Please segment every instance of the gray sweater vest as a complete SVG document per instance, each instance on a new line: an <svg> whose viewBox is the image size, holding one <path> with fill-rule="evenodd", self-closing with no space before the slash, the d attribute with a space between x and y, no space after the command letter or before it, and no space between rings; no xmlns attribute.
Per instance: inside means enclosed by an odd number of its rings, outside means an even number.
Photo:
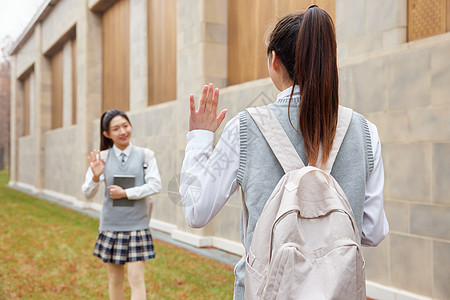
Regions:
<svg viewBox="0 0 450 300"><path fill-rule="evenodd" d="M147 229L149 226L149 218L147 212L147 204L145 198L137 200L128 200L134 202L134 206L112 206L113 202L109 195L109 190L105 188L105 196L103 200L103 204L100 221L100 231L129 231ZM126 162L122 163L117 157L111 148L106 159L104 172L106 187L114 184L114 175L135 175L135 186L142 186L145 182L145 175L143 165L145 161L145 153L143 148L132 146L131 152Z"/></svg>
<svg viewBox="0 0 450 300"><path fill-rule="evenodd" d="M244 111L240 113L240 163L237 178L243 190L248 217L246 238L244 242L244 223L241 215L241 240L247 251L251 244L254 230L259 217L269 197L284 173L282 168L262 134L248 112ZM370 135L366 118L354 112L351 122L332 169L331 173L345 192L354 213L358 229L361 234L365 194L365 186L367 178L373 167L373 158ZM292 124L291 126L288 116L288 106L289 98L280 99L269 106L275 114L304 163L308 164L304 146L304 142L298 124L299 96L292 99L289 111ZM235 299L244 299L244 283L245 261L243 257L235 267Z"/></svg>

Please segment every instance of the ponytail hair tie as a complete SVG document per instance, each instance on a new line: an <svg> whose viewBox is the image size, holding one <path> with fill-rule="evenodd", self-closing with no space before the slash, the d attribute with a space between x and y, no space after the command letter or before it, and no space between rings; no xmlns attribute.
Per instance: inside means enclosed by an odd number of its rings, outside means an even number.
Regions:
<svg viewBox="0 0 450 300"><path fill-rule="evenodd" d="M316 5L311 5L308 9L308 10L315 7L319 7Z"/></svg>

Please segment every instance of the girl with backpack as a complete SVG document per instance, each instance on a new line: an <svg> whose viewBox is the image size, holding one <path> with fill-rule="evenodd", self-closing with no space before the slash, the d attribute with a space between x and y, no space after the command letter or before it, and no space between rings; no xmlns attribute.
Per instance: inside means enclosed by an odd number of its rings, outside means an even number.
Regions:
<svg viewBox="0 0 450 300"><path fill-rule="evenodd" d="M180 183L180 191L183 201L183 210L188 224L193 227L203 227L219 212L240 185L245 199L241 216L241 239L247 254L252 240L254 229L267 200L284 173L283 169L252 118L247 111L243 111L228 122L215 148L213 149L214 133L225 117L226 109L217 116L219 90L210 84L203 87L198 110L195 106L194 95L190 95L190 109L189 130ZM268 71L273 83L280 92L275 102L269 106L286 133L304 163L321 168L326 163L331 151L337 126L339 105L338 92L338 76L335 29L331 18L324 10L312 5L308 10L289 14L281 19L267 38ZM389 229L383 206L384 173L381 152L381 145L376 126L354 111L350 124L335 161L331 173L345 192L353 212L361 239L361 245L376 246L387 236ZM245 254L235 267L235 279L234 299L244 299Z"/></svg>
<svg viewBox="0 0 450 300"><path fill-rule="evenodd" d="M128 280L130 284L132 299L146 299L146 291L144 277L144 261L155 257L153 242L149 227L149 213L147 197L161 191L161 181L154 153L150 150L132 145L130 141L132 131L132 127L128 117L124 112L115 109L107 111L102 115L100 124L101 150L93 150L88 158L89 164L82 190L86 198L92 198L97 192L101 182L105 182L106 187L100 220L99 232L94 250L94 256L98 257L107 265L110 299L124 299L123 283L124 277L124 265L127 264ZM122 188L119 184L120 180L131 181L128 188Z"/></svg>

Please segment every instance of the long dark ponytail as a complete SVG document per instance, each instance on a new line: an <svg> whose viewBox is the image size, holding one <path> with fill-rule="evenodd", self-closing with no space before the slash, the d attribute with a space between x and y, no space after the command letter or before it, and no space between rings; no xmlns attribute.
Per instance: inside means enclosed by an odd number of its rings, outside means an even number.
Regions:
<svg viewBox="0 0 450 300"><path fill-rule="evenodd" d="M299 113L299 127L303 136L306 154L310 165L317 165L321 146L322 146L322 166L327 162L332 146L337 124L339 103L338 94L338 77L335 30L332 19L326 12L313 4L306 12L296 12L283 17L277 24L269 37L268 46L268 55L274 50L279 57L294 84L299 85L301 99ZM292 90L290 102L292 97Z"/></svg>
<svg viewBox="0 0 450 300"><path fill-rule="evenodd" d="M338 76L336 46L335 29L331 17L323 10L316 6L311 6L305 13L298 35L296 49L294 77L300 88L301 95L299 124L304 140L306 154L311 165L316 165L318 160L320 146L322 146L322 167L327 161L332 147L337 125L339 101L338 94Z"/></svg>
<svg viewBox="0 0 450 300"><path fill-rule="evenodd" d="M100 150L102 151L111 148L114 144L112 140L104 136L103 132L105 131L109 134L110 124L111 120L115 117L117 116L121 116L124 118L131 124L127 115L122 111L115 109L114 109L104 112L101 118L100 125L100 139L101 143Z"/></svg>

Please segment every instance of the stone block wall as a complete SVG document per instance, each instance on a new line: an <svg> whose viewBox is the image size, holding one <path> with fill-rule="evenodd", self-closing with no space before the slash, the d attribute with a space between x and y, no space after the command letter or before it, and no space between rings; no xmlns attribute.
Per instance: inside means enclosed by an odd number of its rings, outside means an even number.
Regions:
<svg viewBox="0 0 450 300"><path fill-rule="evenodd" d="M41 47L42 53L46 53L60 41L75 25L78 19L78 13L77 15L78 7L82 4L77 0L64 0L66 1L61 1L53 7L52 11L42 22L42 38Z"/></svg>
<svg viewBox="0 0 450 300"><path fill-rule="evenodd" d="M340 0L336 2L336 28L338 39L338 51L340 59L352 57L382 50L391 49L406 42L407 38L407 0L381 0L377 1L367 0Z"/></svg>
<svg viewBox="0 0 450 300"><path fill-rule="evenodd" d="M11 87L10 78L11 77L10 70L10 62L5 60L0 63L0 171L9 167L10 136L10 104L11 100L10 85Z"/></svg>
<svg viewBox="0 0 450 300"><path fill-rule="evenodd" d="M79 198L81 187L84 177L80 167L85 165L84 161L78 161L80 149L78 149L75 143L78 131L76 126L72 126L67 128L61 128L48 131L45 134L45 189Z"/></svg>
<svg viewBox="0 0 450 300"><path fill-rule="evenodd" d="M22 75L25 72L32 66L35 61L36 57L35 55L38 51L38 35L34 33L23 43L20 53L19 51L15 56L16 58L16 63L13 70L12 67L11 71L14 75L14 80L16 80L18 76Z"/></svg>
<svg viewBox="0 0 450 300"><path fill-rule="evenodd" d="M341 70L342 100L364 115L377 126L382 144L385 173L385 207L391 229L389 237L377 248L365 250L367 265L367 279L437 299L446 299L450 294L448 280L450 259L442 253L450 248L450 196L448 187L450 160L448 154L450 150L450 72L448 59L450 51L450 35L446 34L402 46L393 51L388 51L356 62L341 60Z"/></svg>
<svg viewBox="0 0 450 300"><path fill-rule="evenodd" d="M19 171L17 181L25 184L32 187L36 187L38 184L38 171L36 168L36 162L40 160L39 154L35 150L37 141L35 137L31 136L25 136L18 139L18 147L17 162Z"/></svg>

